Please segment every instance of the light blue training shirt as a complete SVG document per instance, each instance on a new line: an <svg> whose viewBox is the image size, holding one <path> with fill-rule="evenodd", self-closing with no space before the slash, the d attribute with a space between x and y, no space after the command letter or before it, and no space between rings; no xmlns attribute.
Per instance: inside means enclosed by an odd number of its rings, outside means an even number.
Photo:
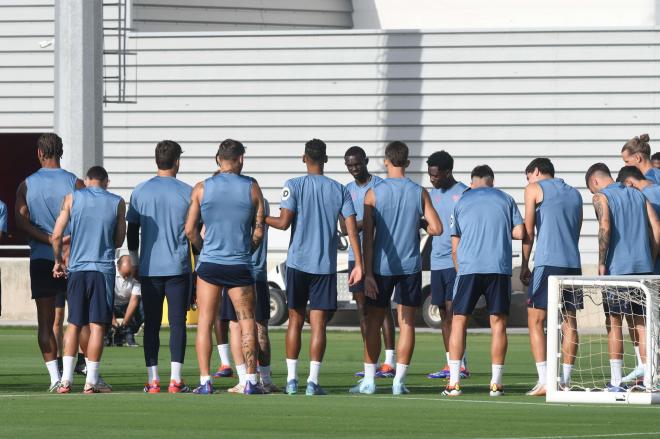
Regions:
<svg viewBox="0 0 660 439"><path fill-rule="evenodd" d="M363 219L364 211L364 199L366 194L377 182L382 181L381 177L372 174L370 180L364 185L360 185L354 180L345 186L349 190L356 214L356 221L360 221ZM351 246L348 247L348 261L354 261L355 259L354 253ZM362 242L363 232L360 230L359 236L361 245Z"/></svg>
<svg viewBox="0 0 660 439"><path fill-rule="evenodd" d="M464 184L460 182L456 182L453 186L447 189L439 189L433 188L429 192L432 203L445 229L443 233L439 236L434 236L432 240L431 265L431 270L441 270L454 268L452 253L452 248L450 231L448 227L456 205L465 191L468 187Z"/></svg>

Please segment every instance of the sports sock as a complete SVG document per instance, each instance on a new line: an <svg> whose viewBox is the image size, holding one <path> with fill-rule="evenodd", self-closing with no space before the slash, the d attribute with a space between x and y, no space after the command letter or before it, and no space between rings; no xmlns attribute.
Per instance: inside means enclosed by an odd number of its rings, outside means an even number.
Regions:
<svg viewBox="0 0 660 439"><path fill-rule="evenodd" d="M637 360L636 367L644 366L641 358L639 345L633 347L636 355L636 362Z"/></svg>
<svg viewBox="0 0 660 439"><path fill-rule="evenodd" d="M623 360L612 359L610 360L611 378L610 382L612 386L621 386L622 376Z"/></svg>
<svg viewBox="0 0 660 439"><path fill-rule="evenodd" d="M452 386L460 382L460 372L461 360L448 360L448 363L450 372L450 376L449 385Z"/></svg>
<svg viewBox="0 0 660 439"><path fill-rule="evenodd" d="M100 363L88 360L87 361L87 365L86 384L95 385L98 383L99 371L99 367Z"/></svg>
<svg viewBox="0 0 660 439"><path fill-rule="evenodd" d="M307 381L307 382L311 382L317 384L318 384L320 368L321 368L321 362L315 361L310 361L310 366L309 375Z"/></svg>
<svg viewBox="0 0 660 439"><path fill-rule="evenodd" d="M239 379L239 384L244 385L246 384L247 367L245 363L238 365L235 366Z"/></svg>
<svg viewBox="0 0 660 439"><path fill-rule="evenodd" d="M393 350L386 349L385 352L385 359L384 364L386 364L391 367L394 367L395 363L394 364L394 359L395 351Z"/></svg>
<svg viewBox="0 0 660 439"><path fill-rule="evenodd" d="M536 365L538 376L538 383L543 385L546 384L546 377L547 365L546 361L542 361L544 362L537 362Z"/></svg>
<svg viewBox="0 0 660 439"><path fill-rule="evenodd" d="M504 365L502 365L492 364L492 373L491 384L494 384L501 385L502 381L502 377L503 373Z"/></svg>
<svg viewBox="0 0 660 439"><path fill-rule="evenodd" d="M81 365L86 363L86 359L82 353L78 353L77 356L77 364L79 364Z"/></svg>
<svg viewBox="0 0 660 439"><path fill-rule="evenodd" d="M467 359L467 352L464 352L463 358L462 358L461 362L461 366L466 369L467 369L468 360Z"/></svg>
<svg viewBox="0 0 660 439"><path fill-rule="evenodd" d="M175 381L176 383L180 383L181 381L181 372L183 365L182 363L178 362L171 362L171 380Z"/></svg>
<svg viewBox="0 0 660 439"><path fill-rule="evenodd" d="M71 383L73 382L74 364L75 358L72 356L63 356L63 369L62 380L67 381Z"/></svg>
<svg viewBox="0 0 660 439"><path fill-rule="evenodd" d="M220 359L221 366L222 365L231 365L230 357L229 354L230 353L229 344L218 344L217 347Z"/></svg>
<svg viewBox="0 0 660 439"><path fill-rule="evenodd" d="M396 363L396 370L395 377L393 383L394 384L399 384L404 382L405 380L406 375L407 371L409 365L400 363Z"/></svg>
<svg viewBox="0 0 660 439"><path fill-rule="evenodd" d="M200 385L203 385L211 381L210 376L200 376Z"/></svg>
<svg viewBox="0 0 660 439"><path fill-rule="evenodd" d="M53 360L51 361L45 362L45 364L49 373L51 382L51 386L58 382L60 379L59 371L58 362L57 360Z"/></svg>
<svg viewBox="0 0 660 439"><path fill-rule="evenodd" d="M270 364L269 366L263 366L259 365L258 368L261 380L264 385L268 385L272 383L271 372Z"/></svg>
<svg viewBox="0 0 660 439"><path fill-rule="evenodd" d="M367 384L371 384L374 383L376 370L376 365L374 364L364 363L364 374L363 383Z"/></svg>
<svg viewBox="0 0 660 439"><path fill-rule="evenodd" d="M297 364L298 360L296 359L288 359L287 357L286 361L287 367L287 382L292 380L296 380L298 379L297 370Z"/></svg>
<svg viewBox="0 0 660 439"><path fill-rule="evenodd" d="M450 361L449 352L446 352L446 364L449 365Z"/></svg>
<svg viewBox="0 0 660 439"><path fill-rule="evenodd" d="M159 365L155 365L151 366L147 366L148 378L148 383L151 384L154 380L159 382L158 366Z"/></svg>
<svg viewBox="0 0 660 439"><path fill-rule="evenodd" d="M563 377L562 375L563 384L567 386L570 385L573 365L569 364L563 363Z"/></svg>
<svg viewBox="0 0 660 439"><path fill-rule="evenodd" d="M256 384L257 380L256 378L256 374L246 374L245 377L246 383L249 383L253 385Z"/></svg>

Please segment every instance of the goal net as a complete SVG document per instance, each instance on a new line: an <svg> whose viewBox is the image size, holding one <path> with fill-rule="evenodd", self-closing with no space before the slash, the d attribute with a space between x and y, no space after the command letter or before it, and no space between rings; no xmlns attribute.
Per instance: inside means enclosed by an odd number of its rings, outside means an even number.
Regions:
<svg viewBox="0 0 660 439"><path fill-rule="evenodd" d="M660 403L660 276L648 276L550 277L548 287L548 306L547 329L548 355L547 402L617 403L638 404Z"/></svg>

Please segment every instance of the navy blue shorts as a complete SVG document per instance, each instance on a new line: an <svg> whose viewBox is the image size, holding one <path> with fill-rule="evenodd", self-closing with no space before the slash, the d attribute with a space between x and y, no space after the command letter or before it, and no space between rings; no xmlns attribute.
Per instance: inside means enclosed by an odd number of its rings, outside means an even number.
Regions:
<svg viewBox="0 0 660 439"><path fill-rule="evenodd" d="M627 289L624 287L619 287L615 288L605 288L602 293L603 299L603 306L605 314L626 315L633 315L646 316L646 310L645 295L637 289ZM637 276L643 276L652 275L652 273L634 273L628 275Z"/></svg>
<svg viewBox="0 0 660 439"><path fill-rule="evenodd" d="M64 278L54 278L52 272L54 264L53 260L41 259L30 260L30 278L32 299L37 299L51 297L60 295L59 299L60 303L66 295L67 287L67 280Z"/></svg>
<svg viewBox="0 0 660 439"><path fill-rule="evenodd" d="M105 324L110 324L112 320L112 316L114 305L114 288L115 276L95 271L80 271L69 273L67 296L68 308L68 322L79 327L85 326L90 323Z"/></svg>
<svg viewBox="0 0 660 439"><path fill-rule="evenodd" d="M229 265L218 264L206 262L201 262L196 270L197 276L206 282L214 285L226 287L236 287L252 285L254 281L253 280L251 267L247 264Z"/></svg>
<svg viewBox="0 0 660 439"><path fill-rule="evenodd" d="M306 308L308 301L310 309L315 310L322 310L333 311L337 309L337 278L336 273L330 274L313 274L300 271L287 266L286 275L286 284L287 304L289 309L299 309Z"/></svg>
<svg viewBox="0 0 660 439"><path fill-rule="evenodd" d="M422 301L421 272L411 274L390 276L374 275L378 290L378 296L376 300L366 297L366 303L370 305L382 308L389 308L391 304L392 293L394 292L394 302L404 306L417 307L421 306Z"/></svg>
<svg viewBox="0 0 660 439"><path fill-rule="evenodd" d="M349 284L349 292L354 293L364 293L365 289L364 286L364 282L362 279L360 282L356 284L351 286ZM349 261L348 264L348 273L347 273L349 277L355 266L355 261Z"/></svg>
<svg viewBox="0 0 660 439"><path fill-rule="evenodd" d="M255 319L258 321L268 321L270 318L270 290L267 282L263 281L257 281L254 286L256 295L255 306ZM226 289L223 289L220 316L220 320L234 321L238 320L233 304Z"/></svg>
<svg viewBox="0 0 660 439"><path fill-rule="evenodd" d="M55 297L55 307L58 308L63 308L65 307L66 299L66 292L58 292L56 296Z"/></svg>
<svg viewBox="0 0 660 439"><path fill-rule="evenodd" d="M488 311L490 315L501 314L508 315L511 301L511 276L504 274L468 274L464 275L458 275L456 281L452 307L454 315L471 315L479 299L482 295L485 297Z"/></svg>
<svg viewBox="0 0 660 439"><path fill-rule="evenodd" d="M528 289L528 299L527 304L528 308L542 309L547 310L548 296L548 276L580 276L582 272L581 268L574 268L547 266L539 266L534 268L532 275L532 281ZM567 311L574 311L584 309L583 298L583 294L581 289L564 289L562 301L563 309Z"/></svg>
<svg viewBox="0 0 660 439"><path fill-rule="evenodd" d="M446 302L452 302L453 296L454 284L457 276L455 268L446 268L448 269L436 270L431 270L431 303L442 309L446 308Z"/></svg>

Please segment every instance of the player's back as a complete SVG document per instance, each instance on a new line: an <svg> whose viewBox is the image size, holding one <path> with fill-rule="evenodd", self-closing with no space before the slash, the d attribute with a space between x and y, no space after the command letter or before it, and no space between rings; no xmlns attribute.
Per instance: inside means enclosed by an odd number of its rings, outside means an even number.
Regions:
<svg viewBox="0 0 660 439"><path fill-rule="evenodd" d="M651 181L655 184L660 184L660 169L653 167L646 172L645 177L647 179Z"/></svg>
<svg viewBox="0 0 660 439"><path fill-rule="evenodd" d="M446 229L441 235L433 237L432 243L431 262L431 270L441 270L454 267L451 252L452 252L451 237L449 230L449 225L456 205L468 187L464 184L460 182L456 182L451 188L445 189L431 189L430 196L433 206L437 213L443 225Z"/></svg>
<svg viewBox="0 0 660 439"><path fill-rule="evenodd" d="M538 183L543 193L542 201L536 210L536 218L537 240L535 256L535 266L547 266L573 268L581 268L581 263L578 245L583 212L582 207L582 198L579 192L561 179L554 178L539 181Z"/></svg>
<svg viewBox="0 0 660 439"><path fill-rule="evenodd" d="M192 189L189 185L173 177L166 177L156 176L136 186L131 196L131 200L127 215L127 222L139 224L141 229L140 262L140 274L146 276L171 276L190 272L189 249L184 227Z"/></svg>
<svg viewBox="0 0 660 439"><path fill-rule="evenodd" d="M422 194L423 188L407 178L388 178L376 184L373 189L375 197L374 222L376 232L374 244L374 272L379 275L390 276L418 273L421 269L421 259L419 245L420 240L419 227L421 217L423 213L422 204Z"/></svg>
<svg viewBox="0 0 660 439"><path fill-rule="evenodd" d="M642 193L651 204L652 205L657 217L660 219L660 185L655 184L651 184L646 187L642 190ZM660 274L660 258L656 258L656 261L654 267L654 274Z"/></svg>
<svg viewBox="0 0 660 439"><path fill-rule="evenodd" d="M648 217L646 209L646 198L641 192L633 188L627 187L619 183L612 183L600 192L606 196L610 213L611 229L609 249L607 253L606 265L608 270L608 274L619 275L649 273L653 272L653 266L651 254L650 239L648 228Z"/></svg>
<svg viewBox="0 0 660 439"><path fill-rule="evenodd" d="M255 209L252 199L252 192L253 178L231 173L220 173L205 180L203 198L201 204L201 215L205 228L204 244L198 261L227 265L251 265L251 239L252 235Z"/></svg>
<svg viewBox="0 0 660 439"><path fill-rule="evenodd" d="M460 242L457 251L459 270L459 275L472 274L512 274L512 230L514 226L522 223L522 218L512 197L499 189L486 187L467 190L461 198L455 208L451 226L452 235L460 236Z"/></svg>
<svg viewBox="0 0 660 439"><path fill-rule="evenodd" d="M91 186L74 192L70 218L71 238L71 251L69 263L70 272L89 271L96 271L114 275L115 271L115 245L114 238L117 221L117 211L121 198L100 187Z"/></svg>
<svg viewBox="0 0 660 439"><path fill-rule="evenodd" d="M44 233L51 235L56 221L59 215L64 197L75 190L77 176L61 168L42 168L29 176L25 180L27 189L26 198L28 208L30 215L30 222ZM31 250L31 259L44 259L53 260L53 249L48 245L31 239L29 243ZM68 227L64 234L70 233Z"/></svg>

